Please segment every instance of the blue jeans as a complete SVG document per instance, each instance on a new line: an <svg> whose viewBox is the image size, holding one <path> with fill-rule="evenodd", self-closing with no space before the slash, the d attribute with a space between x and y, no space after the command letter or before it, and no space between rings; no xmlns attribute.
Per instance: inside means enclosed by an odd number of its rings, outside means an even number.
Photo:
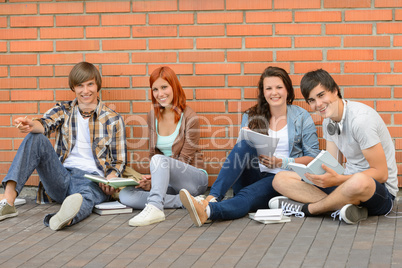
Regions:
<svg viewBox="0 0 402 268"><path fill-rule="evenodd" d="M42 134L34 134L30 133L25 138L21 144L6 176L2 182L4 189L8 181L14 181L17 183L16 188L18 195L28 179L35 169L36 169L44 188L49 196L58 203L62 203L67 196L76 193L80 193L83 197L83 201L80 210L73 220L71 224L76 224L90 215L94 206L107 200L108 196L104 194L100 187L95 183L90 180L83 177L87 172L77 169L66 169L60 161L50 141ZM45 217L45 224L50 219L49 215Z"/></svg>
<svg viewBox="0 0 402 268"><path fill-rule="evenodd" d="M268 203L271 198L280 195L273 189L272 182L275 174L263 172L260 172L258 155L256 149L248 142L243 140L236 144L224 163L217 178L210 191L210 195L214 196L218 202L210 202L209 206L211 210L210 219L214 220L219 219L228 220L240 218L248 214L248 212L268 208ZM221 201L231 186L235 197L227 200Z"/></svg>

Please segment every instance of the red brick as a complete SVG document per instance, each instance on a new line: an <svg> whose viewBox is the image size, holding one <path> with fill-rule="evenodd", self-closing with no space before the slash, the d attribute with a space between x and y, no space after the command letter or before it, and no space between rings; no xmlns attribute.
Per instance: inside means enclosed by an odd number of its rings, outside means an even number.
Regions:
<svg viewBox="0 0 402 268"><path fill-rule="evenodd" d="M144 39L129 39L121 40L119 39L117 43L116 40L102 40L102 48L104 51L113 50L145 50L146 48L146 40Z"/></svg>
<svg viewBox="0 0 402 268"><path fill-rule="evenodd" d="M2 152L2 154L0 154L0 161L3 162L11 162L14 158L16 154L16 152ZM11 139L11 135L9 135L10 137ZM4 178L3 176L2 180ZM6 132L5 130L4 132Z"/></svg>
<svg viewBox="0 0 402 268"><path fill-rule="evenodd" d="M193 64L168 64L169 67L177 74L193 74ZM166 66L166 64L148 64L148 73L151 74L155 69L159 67ZM187 93L186 94L187 96Z"/></svg>
<svg viewBox="0 0 402 268"><path fill-rule="evenodd" d="M39 88L44 89L65 88L69 88L68 81L69 80L63 77L64 78L39 78Z"/></svg>
<svg viewBox="0 0 402 268"><path fill-rule="evenodd" d="M393 45L396 46L402 46L402 36L393 36L394 40Z"/></svg>
<svg viewBox="0 0 402 268"><path fill-rule="evenodd" d="M363 97L366 98L390 98L391 96L391 88L389 87L372 87L364 88L358 87L360 88L344 88L344 91L343 96L346 98L356 98L358 99Z"/></svg>
<svg viewBox="0 0 402 268"><path fill-rule="evenodd" d="M9 93L11 93L11 100L14 101L25 101L23 100L30 101L50 101L54 100L53 93L53 91L49 90L21 90L13 90Z"/></svg>
<svg viewBox="0 0 402 268"><path fill-rule="evenodd" d="M263 61L267 61L269 62L273 60L273 55L272 51L228 51L227 54L227 61L230 62L244 62Z"/></svg>
<svg viewBox="0 0 402 268"><path fill-rule="evenodd" d="M392 100L393 101L385 100L378 100L377 103L377 111L385 111L396 112L400 112L402 109L402 101L398 101Z"/></svg>
<svg viewBox="0 0 402 268"><path fill-rule="evenodd" d="M388 50L377 50L376 54L377 58L377 60L389 60L391 61L402 60L402 49L390 49Z"/></svg>
<svg viewBox="0 0 402 268"><path fill-rule="evenodd" d="M8 89L15 88L19 89L24 88L36 88L37 86L36 82L36 78L1 78L0 81L0 89Z"/></svg>
<svg viewBox="0 0 402 268"><path fill-rule="evenodd" d="M102 20L102 25L106 26L117 25L127 26L128 25L145 25L146 23L146 14L120 14L116 15L103 15L101 16Z"/></svg>
<svg viewBox="0 0 402 268"><path fill-rule="evenodd" d="M51 41L11 41L10 44L10 52L49 52L53 51L53 42Z"/></svg>
<svg viewBox="0 0 402 268"><path fill-rule="evenodd" d="M398 9L396 10L395 11L395 20L402 20L402 9Z"/></svg>
<svg viewBox="0 0 402 268"><path fill-rule="evenodd" d="M23 29L18 28L14 29L0 29L0 40L4 40L21 39L36 39L37 37L37 29L31 28Z"/></svg>
<svg viewBox="0 0 402 268"><path fill-rule="evenodd" d="M225 102L223 101L198 101L194 102L187 102L187 106L188 104L194 111L198 113L207 112L219 112L224 113L225 111Z"/></svg>
<svg viewBox="0 0 402 268"><path fill-rule="evenodd" d="M105 102L106 106L119 113L129 113L130 111L130 103L126 102L115 102L109 103L111 102Z"/></svg>
<svg viewBox="0 0 402 268"><path fill-rule="evenodd" d="M52 103L40 102L39 105L40 105L40 109L39 113L42 114L43 114L53 107L54 105L54 103ZM73 100L75 96L74 94L74 97L69 100Z"/></svg>
<svg viewBox="0 0 402 268"><path fill-rule="evenodd" d="M62 101L66 101L73 100L75 97L75 93L73 92L69 89L64 89L66 90L60 89L62 90L55 90L56 94L56 100L57 102ZM44 113L46 111L45 109ZM42 106L41 109L42 111ZM65 79L67 79L66 77Z"/></svg>
<svg viewBox="0 0 402 268"><path fill-rule="evenodd" d="M8 90L4 90L6 91L0 91L0 101L10 101L10 91Z"/></svg>
<svg viewBox="0 0 402 268"><path fill-rule="evenodd" d="M321 6L320 0L311 0L307 1L291 0L283 0L279 1L276 1L275 0L273 9L305 9L316 8L320 8Z"/></svg>
<svg viewBox="0 0 402 268"><path fill-rule="evenodd" d="M74 3L68 2L70 3L43 3L39 4L39 8L40 14L57 14L76 13L83 13L84 9L83 8L83 3Z"/></svg>
<svg viewBox="0 0 402 268"><path fill-rule="evenodd" d="M37 103L29 103L23 102L25 103L2 103L0 106L0 113L5 114L24 114L37 113ZM16 134L20 132L14 127L12 128L16 130ZM3 132L2 130L0 133Z"/></svg>
<svg viewBox="0 0 402 268"><path fill-rule="evenodd" d="M243 21L243 12L227 12L207 13L197 12L197 22L203 24L203 23L207 24L224 23L222 24L237 23L242 23Z"/></svg>
<svg viewBox="0 0 402 268"><path fill-rule="evenodd" d="M17 54L9 54L7 55L0 55L0 61L1 65L33 65L37 64L37 56L33 54L23 54L25 55Z"/></svg>
<svg viewBox="0 0 402 268"><path fill-rule="evenodd" d="M339 86L370 86L374 85L374 75L331 75Z"/></svg>
<svg viewBox="0 0 402 268"><path fill-rule="evenodd" d="M126 27L120 26L122 27L87 27L86 30L86 37L89 38L113 38L126 37L130 37L130 27Z"/></svg>
<svg viewBox="0 0 402 268"><path fill-rule="evenodd" d="M70 72L73 67L73 65L67 65L57 66L56 64L55 69L55 76L68 76Z"/></svg>
<svg viewBox="0 0 402 268"><path fill-rule="evenodd" d="M196 64L195 67L195 72L197 75L200 74L240 74L241 72L241 65L237 63L226 63L222 64Z"/></svg>
<svg viewBox="0 0 402 268"><path fill-rule="evenodd" d="M320 47L340 47L341 45L341 37L337 37L326 36L322 37L295 37L295 47L313 47L311 48Z"/></svg>
<svg viewBox="0 0 402 268"><path fill-rule="evenodd" d="M145 75L146 73L146 69L145 65L135 65L132 64L128 65L102 65L102 75L112 76L119 75Z"/></svg>
<svg viewBox="0 0 402 268"><path fill-rule="evenodd" d="M304 74L310 71L316 70L321 68L325 70L330 73L340 73L340 63L336 63L316 62L304 62L298 63L300 62L295 62L294 65L294 73L296 74L300 74L298 73Z"/></svg>
<svg viewBox="0 0 402 268"><path fill-rule="evenodd" d="M0 77L4 77L8 76L8 68L5 66L1 67L0 68ZM13 68L12 66L11 68Z"/></svg>
<svg viewBox="0 0 402 268"><path fill-rule="evenodd" d="M103 77L102 80L102 88L126 88L130 87L130 78L128 77Z"/></svg>
<svg viewBox="0 0 402 268"><path fill-rule="evenodd" d="M228 96L230 96L230 99L241 99L241 89L239 88L219 88L217 89L196 89L196 99L198 100L205 99L209 99L213 100L218 99L224 99L224 100L228 99Z"/></svg>
<svg viewBox="0 0 402 268"><path fill-rule="evenodd" d="M290 64L288 63L276 63L278 62L273 63L269 62L272 60L269 60L263 63L244 63L244 74L260 74L269 66L276 66L285 69L289 74L290 70Z"/></svg>
<svg viewBox="0 0 402 268"><path fill-rule="evenodd" d="M189 0L191 1L185 0L179 0L179 10L182 11L197 10L195 11L210 10L223 10L225 7L225 1L223 0L209 0L197 1Z"/></svg>
<svg viewBox="0 0 402 268"><path fill-rule="evenodd" d="M339 50L328 50L327 53L327 60L334 60L338 61L343 60L373 60L374 58L373 50L353 50L341 49Z"/></svg>
<svg viewBox="0 0 402 268"><path fill-rule="evenodd" d="M213 114L207 113L209 114L199 114L200 125L202 126L219 125L227 125L231 126L240 124L242 119L242 115L241 113L235 114Z"/></svg>
<svg viewBox="0 0 402 268"><path fill-rule="evenodd" d="M275 34L282 35L317 35L321 34L321 25L317 24L276 24L275 27Z"/></svg>
<svg viewBox="0 0 402 268"><path fill-rule="evenodd" d="M3 115L1 116L0 117L0 126L9 126L11 125L10 121L11 123L10 116L8 115Z"/></svg>
<svg viewBox="0 0 402 268"><path fill-rule="evenodd" d="M386 125L390 125L392 124L392 120L391 119L392 115L390 114L379 114Z"/></svg>
<svg viewBox="0 0 402 268"><path fill-rule="evenodd" d="M45 76L53 76L53 67L51 66L11 66L10 69L10 76L22 76L26 77L26 76L30 77Z"/></svg>
<svg viewBox="0 0 402 268"><path fill-rule="evenodd" d="M193 13L165 14L157 13L159 14L148 14L148 22L150 25L169 24L177 25L186 24L194 24L194 15Z"/></svg>
<svg viewBox="0 0 402 268"><path fill-rule="evenodd" d="M377 23L377 34L401 34L402 32L402 22L397 22L393 23Z"/></svg>
<svg viewBox="0 0 402 268"><path fill-rule="evenodd" d="M356 0L352 1L348 0L324 0L324 8L363 8L365 7L370 8L371 6L371 0Z"/></svg>
<svg viewBox="0 0 402 268"><path fill-rule="evenodd" d="M277 51L277 61L313 61L322 60L322 51L320 50L293 50L291 51Z"/></svg>
<svg viewBox="0 0 402 268"><path fill-rule="evenodd" d="M347 73L382 73L391 72L391 66L389 62L345 62L344 65L344 72Z"/></svg>
<svg viewBox="0 0 402 268"><path fill-rule="evenodd" d="M201 87L220 87L225 86L225 80L224 76L180 76L180 81L183 87L196 87L194 86Z"/></svg>
<svg viewBox="0 0 402 268"><path fill-rule="evenodd" d="M134 63L145 62L143 63L156 62L176 62L176 52L136 52L131 54L132 62Z"/></svg>
<svg viewBox="0 0 402 268"><path fill-rule="evenodd" d="M390 45L390 36L345 36L344 39L344 46L347 47L389 47Z"/></svg>
<svg viewBox="0 0 402 268"><path fill-rule="evenodd" d="M77 38L83 38L84 36L84 32L83 28L79 27L80 28L41 28L40 31L40 38L43 39L58 39Z"/></svg>
<svg viewBox="0 0 402 268"><path fill-rule="evenodd" d="M245 76L228 76L228 86L242 87L243 86L257 86L259 78L259 76L249 75Z"/></svg>
<svg viewBox="0 0 402 268"><path fill-rule="evenodd" d="M392 20L393 15L392 14L392 10L346 10L345 13L345 21L387 21Z"/></svg>
<svg viewBox="0 0 402 268"><path fill-rule="evenodd" d="M245 111L256 104L258 103L254 100L252 101L229 101L228 104L228 112L241 112L241 113Z"/></svg>
<svg viewBox="0 0 402 268"><path fill-rule="evenodd" d="M309 12L303 11L296 11L295 14L295 22L341 22L342 20L342 15L341 11L307 11Z"/></svg>
<svg viewBox="0 0 402 268"><path fill-rule="evenodd" d="M394 123L400 125L402 124L402 114L394 114Z"/></svg>
<svg viewBox="0 0 402 268"><path fill-rule="evenodd" d="M246 47L247 48L290 48L292 45L292 41L290 37L246 37L245 43Z"/></svg>
<svg viewBox="0 0 402 268"><path fill-rule="evenodd" d="M73 40L69 41L56 41L56 51L91 51L98 50L100 49L99 42L98 40Z"/></svg>
<svg viewBox="0 0 402 268"><path fill-rule="evenodd" d="M223 25L205 25L197 26L199 25L195 26L179 26L179 36L224 36L225 34L225 26Z"/></svg>
<svg viewBox="0 0 402 268"><path fill-rule="evenodd" d="M35 4L1 4L0 15L8 15L6 16L13 15L20 15L37 14L37 5Z"/></svg>
<svg viewBox="0 0 402 268"><path fill-rule="evenodd" d="M402 62L394 62L394 72L402 72Z"/></svg>
<svg viewBox="0 0 402 268"><path fill-rule="evenodd" d="M75 64L79 62L83 61L83 55L81 54L41 54L40 57L40 64Z"/></svg>
<svg viewBox="0 0 402 268"><path fill-rule="evenodd" d="M145 1L134 1L132 2L133 6L133 12L147 12L166 11L177 11L177 5L178 1L176 0L163 0L151 1L147 0Z"/></svg>
<svg viewBox="0 0 402 268"><path fill-rule="evenodd" d="M149 87L149 77L142 76L140 77L132 77L132 87L136 87L147 88Z"/></svg>
<svg viewBox="0 0 402 268"><path fill-rule="evenodd" d="M380 85L402 85L402 75L398 74L390 75L392 74L378 74L377 77L377 84Z"/></svg>
<svg viewBox="0 0 402 268"><path fill-rule="evenodd" d="M240 38L198 38L196 41L196 45L197 49L210 49L217 48L215 49L222 48L220 49L227 48L241 48L242 46L242 39Z"/></svg>
<svg viewBox="0 0 402 268"><path fill-rule="evenodd" d="M0 27L2 28L6 28L8 24L7 21L7 17L0 17Z"/></svg>
<svg viewBox="0 0 402 268"><path fill-rule="evenodd" d="M125 13L130 12L130 2L124 2L114 1L112 2L86 2L86 12L89 13L105 13L103 12L112 13Z"/></svg>
<svg viewBox="0 0 402 268"><path fill-rule="evenodd" d="M53 16L25 16L21 17L20 16L16 17L10 17L10 26L13 27L49 27L54 26L53 20Z"/></svg>
<svg viewBox="0 0 402 268"><path fill-rule="evenodd" d="M370 24L348 24L345 23L341 24L326 24L326 34L329 35L362 35L366 34L367 35L371 35L372 33L372 25Z"/></svg>
<svg viewBox="0 0 402 268"><path fill-rule="evenodd" d="M224 52L215 52L217 51L209 52L200 52L196 51L198 52L179 52L179 62L222 62L225 60L225 56Z"/></svg>
<svg viewBox="0 0 402 268"><path fill-rule="evenodd" d="M174 38L176 39L149 39L148 42L148 46L150 50L156 49L160 50L167 49L192 49L194 46L193 42L194 43L193 39L186 39L182 38L180 39Z"/></svg>
<svg viewBox="0 0 402 268"><path fill-rule="evenodd" d="M0 52L7 52L7 42L0 42Z"/></svg>
<svg viewBox="0 0 402 268"><path fill-rule="evenodd" d="M290 12L275 11L273 12L246 12L246 22L249 23L261 23L266 22L270 23L275 22L292 22L292 13Z"/></svg>
<svg viewBox="0 0 402 268"><path fill-rule="evenodd" d="M242 0L226 0L226 9L229 10L242 10L255 9L259 10L268 9L272 9L272 5L271 1L261 0L250 0L246 1Z"/></svg>
<svg viewBox="0 0 402 268"><path fill-rule="evenodd" d="M398 7L402 7L402 2L399 0L375 0L375 7L391 7L393 8Z"/></svg>
<svg viewBox="0 0 402 268"><path fill-rule="evenodd" d="M264 36L268 35L272 35L272 26L270 25L232 25L232 24L226 26L226 34L229 36L240 36L245 35L243 36L258 35L264 35Z"/></svg>
<svg viewBox="0 0 402 268"><path fill-rule="evenodd" d="M129 61L129 53L87 53L86 55L86 59L88 62L95 63L128 63Z"/></svg>
<svg viewBox="0 0 402 268"><path fill-rule="evenodd" d="M133 37L176 37L177 35L177 27L175 26L149 26L145 27L132 27L132 31Z"/></svg>
<svg viewBox="0 0 402 268"><path fill-rule="evenodd" d="M99 15L70 15L66 16L60 15L56 15L56 24L58 27L73 26L98 26L100 21L99 20Z"/></svg>
<svg viewBox="0 0 402 268"><path fill-rule="evenodd" d="M130 89L126 90L112 90L106 89L108 90L102 90L102 100L112 100L110 101L119 100L145 100L146 98L146 92L143 90L134 90Z"/></svg>

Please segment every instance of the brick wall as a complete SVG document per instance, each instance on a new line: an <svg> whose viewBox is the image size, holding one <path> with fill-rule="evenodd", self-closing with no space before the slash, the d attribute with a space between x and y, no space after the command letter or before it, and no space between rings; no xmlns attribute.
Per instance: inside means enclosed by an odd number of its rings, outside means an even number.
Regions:
<svg viewBox="0 0 402 268"><path fill-rule="evenodd" d="M74 63L85 60L98 65L104 80L100 98L126 118L129 152L129 165L146 173L148 149L145 117L150 108L151 97L148 87L148 76L157 66L168 65L175 70L186 92L189 106L200 114L202 125L202 141L211 183L215 180L221 164L236 139L241 118L241 112L255 103L257 80L264 68L270 65L282 66L291 74L297 93L295 104L310 110L300 95L299 83L304 72L322 67L334 76L346 98L364 102L379 112L390 130L397 150L396 156L400 175L402 163L402 1L398 0L209 0L92 1L58 1L0 0L0 180L4 178L23 136L13 125L13 118L23 115L34 117L44 112L58 101L72 99L75 95L68 89L67 76ZM322 137L320 116L312 115L318 127L318 134ZM35 185L39 178L34 175L28 182ZM325 142L319 140L322 148Z"/></svg>

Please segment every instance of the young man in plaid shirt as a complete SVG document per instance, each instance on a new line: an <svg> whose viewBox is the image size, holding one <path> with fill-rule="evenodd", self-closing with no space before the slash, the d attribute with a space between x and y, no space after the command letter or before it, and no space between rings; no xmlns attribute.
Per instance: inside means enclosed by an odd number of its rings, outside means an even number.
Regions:
<svg viewBox="0 0 402 268"><path fill-rule="evenodd" d="M32 120L25 117L18 117L14 122L21 133L28 133L18 150L7 175L2 182L5 189L4 195L0 195L0 220L17 216L18 213L14 205L15 199L32 173L36 169L46 192L55 201L62 204L60 210L55 214L47 214L43 222L53 230L58 230L77 223L89 216L94 206L107 200L109 196L115 192L114 188L85 179L83 175L89 173L103 176L109 179L121 176L125 168L127 151L125 140L125 129L123 118L117 113L105 106L98 98L98 93L101 88L101 77L99 72L93 64L86 62L81 62L74 66L69 75L69 85L76 97L73 101L60 102L44 114L42 118ZM48 138L55 131L55 144L54 149Z"/></svg>

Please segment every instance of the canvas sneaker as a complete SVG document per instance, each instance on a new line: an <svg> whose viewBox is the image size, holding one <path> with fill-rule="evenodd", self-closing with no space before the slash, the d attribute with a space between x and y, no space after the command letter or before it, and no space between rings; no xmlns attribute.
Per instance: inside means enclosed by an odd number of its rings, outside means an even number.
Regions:
<svg viewBox="0 0 402 268"><path fill-rule="evenodd" d="M367 219L368 215L368 211L367 208L354 205L350 204L346 204L348 205L343 206L341 210L339 212L339 220L343 220L345 223L350 224L357 224L359 221Z"/></svg>
<svg viewBox="0 0 402 268"><path fill-rule="evenodd" d="M2 199L4 200L0 200L0 221L5 219L8 218L15 217L18 215L18 211L16 210L15 206L11 206L7 201L6 199Z"/></svg>
<svg viewBox="0 0 402 268"><path fill-rule="evenodd" d="M77 193L66 197L61 206L59 211L49 219L49 226L51 230L57 231L62 229L69 224L72 219L77 215L81 207L83 200L83 198L81 194Z"/></svg>
<svg viewBox="0 0 402 268"><path fill-rule="evenodd" d="M133 227L140 226L145 226L163 221L165 220L165 213L153 205L151 204L146 204L146 207L137 215L131 219L130 218L129 225L131 226L135 226Z"/></svg>
<svg viewBox="0 0 402 268"><path fill-rule="evenodd" d="M209 202L206 200L197 200L185 189L181 189L179 195L180 195L180 199L184 207L187 209L194 224L199 227L201 226L207 221L208 217L206 210L206 206L207 207Z"/></svg>
<svg viewBox="0 0 402 268"><path fill-rule="evenodd" d="M216 203L217 201L215 197L211 195L206 196L204 195L199 195L193 198L198 201L200 201L205 200L209 202L207 203L212 203L210 202ZM208 224L212 223L212 220L208 219L204 222L204 224Z"/></svg>
<svg viewBox="0 0 402 268"><path fill-rule="evenodd" d="M280 209L280 207L283 211L283 215L288 216L294 215L294 216L302 218L306 215L301 211L304 204L290 199L284 196L278 196L273 198L269 201L268 205L270 209Z"/></svg>

